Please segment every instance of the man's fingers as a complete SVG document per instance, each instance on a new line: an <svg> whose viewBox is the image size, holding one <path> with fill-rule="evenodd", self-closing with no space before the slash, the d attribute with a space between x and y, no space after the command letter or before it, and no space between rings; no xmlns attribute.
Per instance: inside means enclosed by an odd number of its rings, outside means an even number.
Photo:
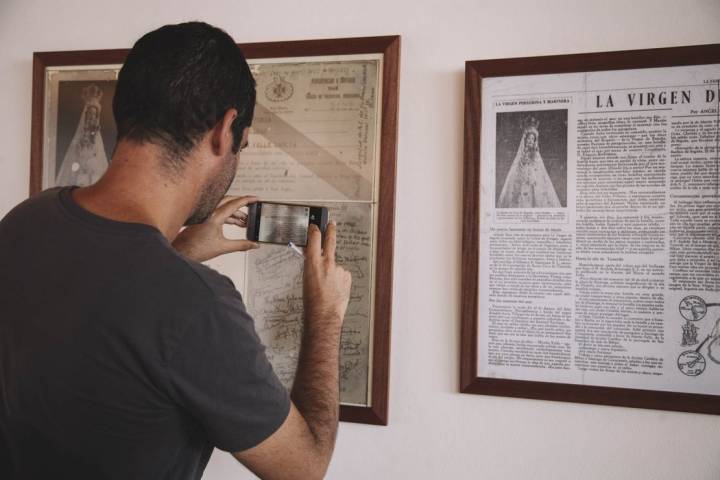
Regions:
<svg viewBox="0 0 720 480"><path fill-rule="evenodd" d="M225 243L225 250L228 252L235 252L246 251L255 249L260 248L259 244L251 241L245 240L234 240L226 239L224 243Z"/></svg>
<svg viewBox="0 0 720 480"><path fill-rule="evenodd" d="M224 223L227 224L239 226L245 228L247 225L247 220L245 219L239 219L235 217L228 217L230 218L226 219Z"/></svg>
<svg viewBox="0 0 720 480"><path fill-rule="evenodd" d="M229 195L223 197L215 208L215 212L219 208L236 199L241 197L233 196L229 196Z"/></svg>
<svg viewBox="0 0 720 480"><path fill-rule="evenodd" d="M233 199L238 198L237 196L227 195L226 195L219 201L217 207L216 205L216 209L221 206L225 204L230 201L235 200Z"/></svg>
<svg viewBox="0 0 720 480"><path fill-rule="evenodd" d="M225 219L224 224L232 224L240 226L245 227L247 223L248 216L245 212L239 211L235 211L232 215Z"/></svg>
<svg viewBox="0 0 720 480"><path fill-rule="evenodd" d="M313 260L315 260L321 257L321 241L322 243L321 234L319 228L314 224L310 224L308 230L308 238L306 250L306 258Z"/></svg>
<svg viewBox="0 0 720 480"><path fill-rule="evenodd" d="M352 285L352 274L348 271L343 268L342 270L343 274L343 278L346 284L346 288L349 290Z"/></svg>
<svg viewBox="0 0 720 480"><path fill-rule="evenodd" d="M249 204L257 202L258 198L255 196L244 196L240 197L235 197L229 200L221 202L220 206L217 207L212 216L217 222L222 223L240 208Z"/></svg>
<svg viewBox="0 0 720 480"><path fill-rule="evenodd" d="M328 225L326 230L324 242L323 256L327 259L334 261L335 260L336 244L336 226L334 221L331 221Z"/></svg>

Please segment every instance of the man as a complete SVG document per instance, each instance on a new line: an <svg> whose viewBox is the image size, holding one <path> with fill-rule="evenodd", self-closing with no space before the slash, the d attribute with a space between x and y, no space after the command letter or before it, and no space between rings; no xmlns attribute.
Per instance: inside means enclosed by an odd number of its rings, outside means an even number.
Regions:
<svg viewBox="0 0 720 480"><path fill-rule="evenodd" d="M227 451L262 478L319 478L324 475L333 450L338 418L338 353L341 324L349 298L350 275L335 264L336 226L329 225L322 250L320 230L311 226L304 270L305 324L297 376L289 397L273 372L240 297L230 280L198 262L223 254L257 247L249 241L224 239L221 225L246 223L240 208L256 200L252 196L222 200L235 174L238 150L246 143L255 100L254 82L245 59L227 33L200 22L163 27L144 36L134 45L119 75L113 106L119 140L107 172L94 186L52 189L20 204L0 222L0 478L200 479L214 446Z"/></svg>

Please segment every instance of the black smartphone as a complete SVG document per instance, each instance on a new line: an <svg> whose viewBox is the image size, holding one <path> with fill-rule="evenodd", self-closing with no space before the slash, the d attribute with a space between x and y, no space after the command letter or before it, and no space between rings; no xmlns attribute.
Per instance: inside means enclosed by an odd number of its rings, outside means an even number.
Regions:
<svg viewBox="0 0 720 480"><path fill-rule="evenodd" d="M307 246L307 232L310 224L316 224L324 235L328 221L328 211L325 207L269 202L258 202L248 206L247 235L248 240L259 242L282 244L286 245L291 242L298 246Z"/></svg>

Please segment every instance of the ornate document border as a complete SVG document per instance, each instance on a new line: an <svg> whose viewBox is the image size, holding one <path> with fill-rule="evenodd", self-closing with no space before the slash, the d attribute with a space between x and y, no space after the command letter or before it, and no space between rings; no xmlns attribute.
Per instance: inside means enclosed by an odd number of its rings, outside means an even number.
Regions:
<svg viewBox="0 0 720 480"><path fill-rule="evenodd" d="M395 190L397 140L400 40L400 36L373 37L239 44L248 60L277 59L363 55L375 55L381 59L382 75L378 102L380 123L374 146L378 157L372 180L373 190L374 229L372 241L373 275L370 369L368 383L369 395L367 405L341 405L341 421L384 425L388 424L388 396L392 294ZM58 106L52 101L57 91L57 82L52 77L58 73L73 79L110 80L112 71L122 65L129 49L51 52L35 52L33 59L33 81L30 178L30 195L53 185L51 172L55 167L55 153L52 149L56 133L50 121Z"/></svg>
<svg viewBox="0 0 720 480"><path fill-rule="evenodd" d="M715 414L720 414L720 395L682 389L703 371L706 362L695 352L716 341L720 346L720 332L707 322L717 319L720 308L707 309L711 306L720 306L714 299L703 299L684 291L680 296L688 295L680 301L679 313L677 299L673 297L664 307L666 314L664 319L654 318L656 325L669 324L665 340L649 341L657 345L665 342L672 347L672 357L668 356L665 367L674 374L671 386L648 388L648 379L653 377L649 370L636 375L608 377L618 381L614 384L594 384L583 376L575 383L561 380L565 377L551 366L534 363L538 357L534 357L522 367L543 367L539 368L512 369L495 365L519 365L508 359L514 355L513 347L505 351L502 346L494 351L493 364L489 366L490 341L497 330L490 334L488 308L491 303L488 297L492 282L482 280L490 262L487 258L493 250L482 241L490 235L491 225L497 227L501 215L508 219L521 218L526 221L527 217L517 217L518 212L538 216L522 209L528 205L507 198L503 204L506 187L514 166L520 156L528 132L532 132L542 154L554 148L550 144L554 142L563 146L555 149L555 161L559 157L568 165L560 181L553 179L557 186L567 181L567 192L564 187L558 189L558 195L545 195L551 200L537 200L546 216L543 222L556 224L543 230L551 231L567 221L567 215L579 183L574 181L575 169L566 158L575 156L575 148L568 149L568 108L574 108L578 118L599 118L599 111L607 112L614 107L618 110L625 107L631 116L636 108L648 109L648 101L654 110L666 110L643 115L659 114L655 125L663 125L662 116L697 116L714 117L706 121L711 124L718 115L717 98L713 99L716 105L708 104L712 95L720 93L718 75L711 77L710 65L720 64L720 45L697 46L614 52L489 60L466 62L465 87L464 166L461 292L460 391L466 393L620 406ZM586 79L595 78L595 88L606 88L607 90L592 90L585 85L584 95L591 91L596 92L581 108L562 106L563 102L573 104L572 89L541 89L551 82L560 82L559 77L565 74L585 74ZM691 105L691 94L680 91L647 94L669 80L659 74L650 74L642 69L663 69L662 73L674 71L669 68L695 67L703 74L694 75L694 70L687 76L694 85L684 85L693 88ZM517 338L528 337L520 329L528 326L511 313L520 311L516 307L500 305L493 315L504 320L509 332L520 332ZM660 83L644 83L645 87L631 89L609 100L610 92L622 89L619 83L612 84L613 79L619 78L617 71L629 71L625 78L635 81L639 78L660 78ZM511 268L499 268L498 272L516 282L520 289L528 280L526 271L520 275ZM511 115L505 115L505 111L512 113L512 141L501 138L500 127L501 117L510 119ZM515 265L520 252L495 242L495 249L507 248L507 264ZM561 126L543 137L542 117L527 115L539 111L544 115L546 128L552 121ZM510 161L503 160L507 175L504 183L496 183L496 179L501 176L499 157L501 150ZM654 161L670 163L668 151L651 155ZM674 112L679 105L669 108L671 104L688 103L681 108L699 108L687 114ZM709 361L703 380L710 380L707 373L720 372L720 365L713 365ZM536 190L539 183L548 183L548 173L536 175ZM590 308L585 308L586 319L601 318ZM705 192L710 200L717 197L717 186L713 192ZM571 331L575 317L569 316L566 323ZM596 148L596 144L591 141L584 153ZM572 146L577 142L578 153L584 147L573 137ZM616 265L625 266L619 259L608 259ZM713 309L711 319L702 324L696 321L710 316ZM557 250L549 241L548 254ZM496 89L500 81L506 81L501 90ZM481 132L495 132L484 139ZM512 93L507 95L491 95L491 92ZM579 344L585 341L567 337ZM706 391L713 387L711 382L706 384ZM589 376L595 372L588 368L589 378L599 378ZM717 143L715 147L713 156L717 158ZM495 194L485 190L488 185L490 190L495 189ZM693 333L697 336L698 330L702 334L695 340ZM597 87L605 81L609 86ZM570 256L575 257L575 251L571 249ZM519 233L511 232L516 240ZM669 133L665 142L671 142ZM491 372L482 376L481 371ZM645 96L640 101L641 91ZM657 368L651 364L648 369ZM502 194L497 185L502 186ZM618 102L620 96L623 106ZM697 331L694 325L700 325Z"/></svg>

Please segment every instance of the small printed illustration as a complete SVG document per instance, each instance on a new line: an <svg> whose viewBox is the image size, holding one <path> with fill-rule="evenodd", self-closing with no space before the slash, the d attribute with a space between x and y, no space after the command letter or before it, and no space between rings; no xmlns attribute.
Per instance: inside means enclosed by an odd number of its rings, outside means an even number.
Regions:
<svg viewBox="0 0 720 480"><path fill-rule="evenodd" d="M687 323L682 326L683 333L681 346L690 346L698 344L699 342L697 338L698 332L699 329L692 323L688 321Z"/></svg>
<svg viewBox="0 0 720 480"><path fill-rule="evenodd" d="M567 206L567 121L568 111L564 109L497 113L496 130L496 208L561 208Z"/></svg>
<svg viewBox="0 0 720 480"><path fill-rule="evenodd" d="M294 92L294 87L292 83L280 77L276 77L265 89L265 95L268 100L272 102L281 102L289 100L292 96Z"/></svg>
<svg viewBox="0 0 720 480"><path fill-rule="evenodd" d="M681 316L689 321L699 321L707 314L707 306L703 298L695 295L688 295L680 303L679 308Z"/></svg>
<svg viewBox="0 0 720 480"><path fill-rule="evenodd" d="M703 324L699 323L707 314L709 307L718 307L720 303L706 303L703 298L695 295L688 295L681 300L679 307L680 313L685 322L682 326L682 335L681 346L685 347L699 345L693 350L683 351L678 358L678 367L685 376L698 376L704 372L707 363L701 351L707 344L707 355L713 363L720 365L720 316L716 320L712 329L700 343L698 336Z"/></svg>
<svg viewBox="0 0 720 480"><path fill-rule="evenodd" d="M694 377L698 376L704 372L706 365L706 361L703 355L696 351L692 350L688 350L681 353L677 361L678 367L683 374Z"/></svg>
<svg viewBox="0 0 720 480"><path fill-rule="evenodd" d="M115 81L60 81L59 88L56 157L56 169L55 186L74 185L85 186L95 183L108 167L108 159L111 155L116 135L116 129L112 113L111 104L115 88ZM103 137L110 139L109 151L106 147Z"/></svg>

